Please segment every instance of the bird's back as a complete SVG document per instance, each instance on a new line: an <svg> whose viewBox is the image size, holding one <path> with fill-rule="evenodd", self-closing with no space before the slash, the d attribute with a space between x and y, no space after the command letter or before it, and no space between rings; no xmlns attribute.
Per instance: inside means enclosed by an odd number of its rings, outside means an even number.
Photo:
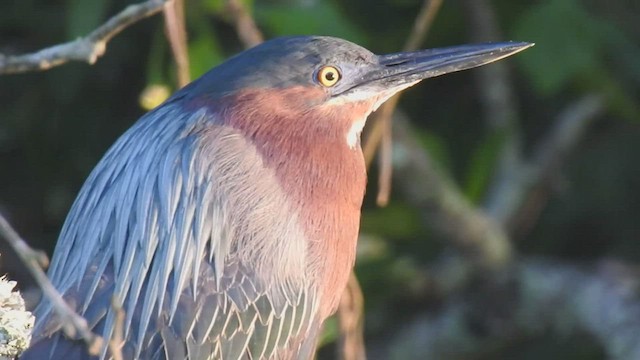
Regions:
<svg viewBox="0 0 640 360"><path fill-rule="evenodd" d="M108 340L121 329L124 335L121 351L125 359L235 359L308 358L313 354L316 336L323 319L319 314L319 290L310 273L319 267L309 255L308 236L273 169L265 165L264 158L241 132L220 122L210 108L185 111L183 105L169 103L145 116L114 144L87 180L70 212L57 245L49 272L52 282L76 311L87 319L94 332ZM37 321L33 347L23 355L23 359L84 359L88 356L81 340L68 339L60 332L61 326L48 302L43 300L36 311ZM118 322L111 299L125 312L125 322Z"/></svg>

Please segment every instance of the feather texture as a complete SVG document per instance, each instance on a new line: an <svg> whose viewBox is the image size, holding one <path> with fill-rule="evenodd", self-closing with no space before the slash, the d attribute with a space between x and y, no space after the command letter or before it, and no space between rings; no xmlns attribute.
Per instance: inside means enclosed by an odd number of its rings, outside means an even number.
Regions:
<svg viewBox="0 0 640 360"><path fill-rule="evenodd" d="M54 285L99 334L109 340L118 324L109 300L113 297L125 311L123 355L127 358L162 359L263 359L291 357L299 353L305 342L316 342L309 335L310 327L319 325L316 288L309 283L306 236L273 171L264 165L255 148L236 130L221 123L211 111L204 109L187 112L178 105L169 103L146 115L117 141L89 177L72 208L60 236L49 273ZM75 339L65 339L49 304L44 301L36 311L38 319L34 343L59 342L57 349L49 350L50 359L58 359L73 353L68 343ZM105 347L101 358L110 357Z"/></svg>

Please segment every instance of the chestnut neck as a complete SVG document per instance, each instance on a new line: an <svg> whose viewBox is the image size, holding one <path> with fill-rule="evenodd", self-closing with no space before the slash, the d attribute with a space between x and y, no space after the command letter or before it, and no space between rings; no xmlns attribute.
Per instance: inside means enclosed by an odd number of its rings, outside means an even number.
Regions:
<svg viewBox="0 0 640 360"><path fill-rule="evenodd" d="M265 166L272 169L302 223L309 245L309 275L313 277L321 294L321 317L327 317L336 307L353 266L360 219L360 214L366 183L366 170L360 145L352 149L347 142L346 135L356 120L360 120L367 115L368 103L343 104L338 107L323 105L309 105L324 94L307 89L291 88L283 90L245 90L223 98L219 108L224 125L236 128L254 144L263 158Z"/></svg>

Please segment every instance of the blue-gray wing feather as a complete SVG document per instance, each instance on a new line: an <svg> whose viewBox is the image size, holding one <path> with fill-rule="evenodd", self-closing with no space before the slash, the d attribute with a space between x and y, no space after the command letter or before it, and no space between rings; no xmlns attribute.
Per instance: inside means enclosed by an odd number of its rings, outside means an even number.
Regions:
<svg viewBox="0 0 640 360"><path fill-rule="evenodd" d="M301 348L308 348L318 325L315 289L307 281L306 239L293 211L289 208L271 171L265 168L259 155L239 133L218 123L208 110L186 112L178 105L168 104L145 116L116 142L90 176L74 204L62 231L49 272L52 282L79 313L85 317L96 332L109 339L118 325L111 304L112 297L125 310L123 355L128 358L171 359L242 359L295 358ZM36 342L51 339L66 341L48 303L44 301L37 310Z"/></svg>

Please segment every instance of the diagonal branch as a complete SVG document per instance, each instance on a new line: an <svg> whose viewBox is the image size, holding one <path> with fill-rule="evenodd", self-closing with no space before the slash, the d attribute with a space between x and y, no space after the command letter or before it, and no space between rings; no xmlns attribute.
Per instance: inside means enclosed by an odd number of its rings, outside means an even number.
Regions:
<svg viewBox="0 0 640 360"><path fill-rule="evenodd" d="M513 257L513 250L507 235L502 227L489 216L468 201L455 184L420 145L408 120L399 114L394 119L394 145L397 155L394 162L394 170L398 177L402 194L408 203L420 210L424 218L440 236L447 239L447 242L457 249L460 255L465 259L464 266L485 272L499 270L510 263Z"/></svg>
<svg viewBox="0 0 640 360"><path fill-rule="evenodd" d="M364 343L364 316L363 312L364 304L364 300L361 288L354 272L352 272L349 279L347 287L343 293L340 301L339 308L338 317L340 332L338 340L338 358L344 360L366 360L366 353Z"/></svg>
<svg viewBox="0 0 640 360"><path fill-rule="evenodd" d="M37 282L44 295L50 300L55 311L58 315L63 325L63 330L66 335L71 338L79 337L86 343L89 353L93 355L98 355L103 343L103 339L99 336L91 332L85 319L77 314L72 310L50 282L42 268L48 261L45 255L32 249L27 244L11 226L7 220L0 213L0 236L4 237L21 259L26 267Z"/></svg>
<svg viewBox="0 0 640 360"><path fill-rule="evenodd" d="M510 201L504 203L501 212L505 217L497 219L512 230L522 233L526 232L538 217L539 213L549 197L550 183L555 180L554 176L567 160L568 156L579 144L588 129L602 114L607 109L602 95L596 94L587 94L569 105L559 114L548 134L537 145L532 158L525 166L525 170L512 180Z"/></svg>
<svg viewBox="0 0 640 360"><path fill-rule="evenodd" d="M129 6L85 37L61 44L52 46L33 53L13 56L9 56L0 54L0 75L45 70L58 66L71 61L82 61L93 65L105 52L107 43L116 35L129 26L162 10L164 5L173 0L150 0L145 2Z"/></svg>

